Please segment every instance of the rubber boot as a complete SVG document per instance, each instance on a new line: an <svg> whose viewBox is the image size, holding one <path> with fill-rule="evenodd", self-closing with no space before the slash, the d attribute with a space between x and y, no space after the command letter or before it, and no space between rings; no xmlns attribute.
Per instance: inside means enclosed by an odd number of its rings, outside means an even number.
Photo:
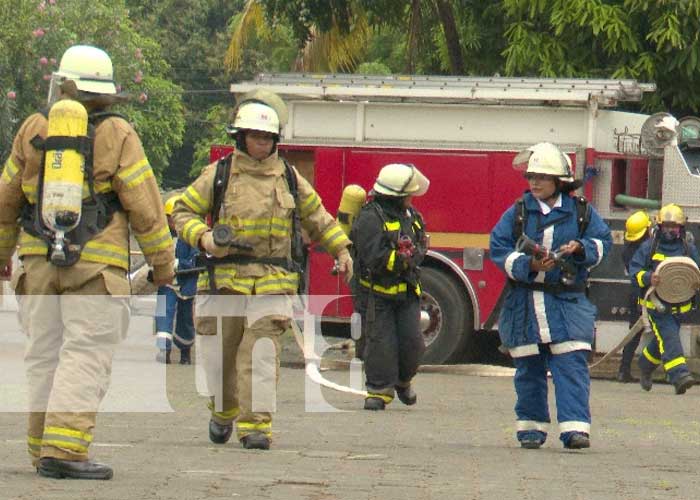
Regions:
<svg viewBox="0 0 700 500"><path fill-rule="evenodd" d="M682 375L674 384L675 392L676 395L680 395L685 394L686 390L694 385L695 382L694 379L690 373Z"/></svg>
<svg viewBox="0 0 700 500"><path fill-rule="evenodd" d="M648 391L652 389L653 384L653 380L652 378L653 372L640 371L640 384L643 390Z"/></svg>
<svg viewBox="0 0 700 500"><path fill-rule="evenodd" d="M571 435L568 441L564 446L567 449L584 449L590 447L590 441L589 436L584 433L575 433Z"/></svg>
<svg viewBox="0 0 700 500"><path fill-rule="evenodd" d="M245 449L253 449L268 450L270 447L270 440L265 434L258 432L254 432L243 437L239 440Z"/></svg>
<svg viewBox="0 0 700 500"><path fill-rule="evenodd" d="M366 397L364 404L364 409L373 411L384 410L386 405L383 399L374 397Z"/></svg>
<svg viewBox="0 0 700 500"><path fill-rule="evenodd" d="M171 351L169 350L161 350L157 353L156 358L155 358L157 362L167 364L171 364L171 357L170 359Z"/></svg>
<svg viewBox="0 0 700 500"><path fill-rule="evenodd" d="M44 457L39 460L37 471L40 476L59 479L67 478L74 479L101 480L110 480L113 476L113 469L108 465L90 461L72 461L59 459L51 457Z"/></svg>
<svg viewBox="0 0 700 500"><path fill-rule="evenodd" d="M397 396L402 403L406 405L415 405L417 401L417 395L410 384L404 387L396 386L395 388Z"/></svg>
<svg viewBox="0 0 700 500"><path fill-rule="evenodd" d="M180 359L179 364L184 365L191 365L191 361L190 348L188 347L180 350Z"/></svg>
<svg viewBox="0 0 700 500"><path fill-rule="evenodd" d="M218 423L213 420L210 420L209 425L209 435L210 441L216 444L224 444L228 442L232 434L233 428L232 424L223 425Z"/></svg>

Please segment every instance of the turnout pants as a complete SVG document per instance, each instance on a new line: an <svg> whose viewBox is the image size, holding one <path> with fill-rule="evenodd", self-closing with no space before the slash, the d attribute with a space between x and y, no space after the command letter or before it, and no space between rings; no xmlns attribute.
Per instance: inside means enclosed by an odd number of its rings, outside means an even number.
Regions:
<svg viewBox="0 0 700 500"><path fill-rule="evenodd" d="M689 373L679 333L680 329L680 321L677 316L669 313L661 314L654 311L649 311L649 318L654 336L639 356L639 368L646 373L652 373L659 365L663 364L664 369L668 375L671 383L675 383L680 377Z"/></svg>
<svg viewBox="0 0 700 500"><path fill-rule="evenodd" d="M228 293L221 295L198 295L196 326L198 348L202 354L207 383L211 398L209 405L212 420L225 426L236 420L237 435L239 440L251 433L262 433L271 438L272 413L276 410L276 386L279 376L279 338L290 325L291 309L288 296L247 296ZM206 302L219 304L215 309L228 312L226 316L214 315L204 312L208 306Z"/></svg>
<svg viewBox="0 0 700 500"><path fill-rule="evenodd" d="M168 286L163 286L158 289L158 301L165 301L165 316L157 316L155 321L157 334L156 345L159 349L170 351L173 343L181 350L188 350L194 342L195 334L193 316L194 298L189 298L185 299L178 296L177 292Z"/></svg>
<svg viewBox="0 0 700 500"><path fill-rule="evenodd" d="M551 354L550 345L540 345L540 354L513 358L516 370L514 381L517 398L515 409L517 420L517 438L521 440L534 432L541 436L543 442L546 437L548 424L550 420L547 395L548 391L547 370L551 371L555 392L557 414L560 430L560 439L566 444L573 431L589 434L591 420L589 403L590 391L590 377L587 363L588 351L580 350L558 354Z"/></svg>
<svg viewBox="0 0 700 500"><path fill-rule="evenodd" d="M128 299L129 287L123 270L95 263L79 262L68 268L55 267L43 257L28 256L15 277L15 288L18 295L20 321L28 340L25 355L25 363L29 394L28 450L34 464L42 457L79 461L87 460L98 408L109 386L113 354L119 342L126 337L129 319Z"/></svg>
<svg viewBox="0 0 700 500"><path fill-rule="evenodd" d="M363 293L355 303L362 318L362 328L365 344L363 356L367 390L370 396L378 396L388 402L393 399L396 386L407 387L419 368L425 349L425 344L420 328L420 308L419 297L410 293L405 300L386 299L375 295L370 301L369 294ZM374 300L374 312L370 311Z"/></svg>

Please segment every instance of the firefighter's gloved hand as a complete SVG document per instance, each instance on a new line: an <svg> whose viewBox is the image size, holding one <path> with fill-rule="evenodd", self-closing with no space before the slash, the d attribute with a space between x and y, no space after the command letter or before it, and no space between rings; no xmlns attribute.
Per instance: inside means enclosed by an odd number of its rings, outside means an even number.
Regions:
<svg viewBox="0 0 700 500"><path fill-rule="evenodd" d="M211 231L207 231L201 236L200 241L200 246L209 254L215 257L224 257L229 254L229 249L230 248L216 245L214 241L213 232Z"/></svg>
<svg viewBox="0 0 700 500"><path fill-rule="evenodd" d="M416 248L410 237L404 235L400 237L396 251L398 257L399 257L405 262L409 261L413 256L416 252Z"/></svg>
<svg viewBox="0 0 700 500"><path fill-rule="evenodd" d="M340 251L336 257L338 264L338 271L345 274L345 278L346 284L350 282L353 276L353 261L347 248L345 248Z"/></svg>
<svg viewBox="0 0 700 500"><path fill-rule="evenodd" d="M175 276L175 271L174 271L172 262L164 264L156 265L153 266L153 281L154 285L159 287L167 285L172 283Z"/></svg>

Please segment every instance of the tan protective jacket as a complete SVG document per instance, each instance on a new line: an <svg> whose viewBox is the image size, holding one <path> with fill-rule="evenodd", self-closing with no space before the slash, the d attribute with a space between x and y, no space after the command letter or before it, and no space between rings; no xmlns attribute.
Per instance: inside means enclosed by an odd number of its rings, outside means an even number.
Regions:
<svg viewBox="0 0 700 500"><path fill-rule="evenodd" d="M71 269L79 269L82 261L104 264L129 270L129 251L128 238L130 225L148 263L153 266L155 277L168 274L172 269L174 258L173 243L166 221L156 180L144 152L140 139L128 122L118 117L108 117L98 124L95 131L93 162L95 193L116 192L124 210L115 213L107 227L84 245L80 260ZM36 255L47 256L47 243L22 231L17 223L23 204L37 202L37 189L43 152L33 147L29 142L37 135L46 138L49 121L40 113L35 113L25 120L15 138L11 154L5 164L0 180L0 265L8 261L14 252L19 237L19 256ZM88 197L88 188L86 180L83 186L83 196ZM85 276L86 281L94 276Z"/></svg>
<svg viewBox="0 0 700 500"><path fill-rule="evenodd" d="M258 257L291 258L292 219L295 202L286 180L284 163L275 152L263 161L258 161L237 150L233 155L230 175L218 222L228 224L232 229L236 239L253 247L252 251L231 250L230 254L252 255ZM295 294L298 286L299 275L280 266L261 263L229 264L215 266L215 281L217 289L226 289L244 294ZM175 205L173 215L179 236L191 245L197 247L201 236L210 229L204 221L212 208L214 178L216 173L216 162L206 167L198 178L186 190ZM324 208L320 198L311 185L294 169L298 182L298 208L302 226L313 240L321 243L331 255L336 255L351 243L334 219ZM198 284L198 290L209 290L209 273L201 273Z"/></svg>

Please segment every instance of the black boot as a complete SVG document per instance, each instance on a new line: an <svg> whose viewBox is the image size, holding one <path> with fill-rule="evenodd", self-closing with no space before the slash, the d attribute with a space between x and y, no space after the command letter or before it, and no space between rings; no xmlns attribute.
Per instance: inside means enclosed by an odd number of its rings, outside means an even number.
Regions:
<svg viewBox="0 0 700 500"><path fill-rule="evenodd" d="M233 426L232 424L223 425L218 423L213 420L210 420L209 425L209 435L210 441L216 444L224 444L228 442L232 434Z"/></svg>
<svg viewBox="0 0 700 500"><path fill-rule="evenodd" d="M410 384L405 387L395 386L397 396L402 403L406 405L412 405L416 404L417 400L417 395Z"/></svg>
<svg viewBox="0 0 700 500"><path fill-rule="evenodd" d="M243 445L245 449L253 449L268 450L270 447L270 439L264 434L259 432L255 432L245 436L240 439L241 444Z"/></svg>
<svg viewBox="0 0 700 500"><path fill-rule="evenodd" d="M180 359L179 363L182 365L191 365L191 363L190 348L188 347L180 350Z"/></svg>
<svg viewBox="0 0 700 500"><path fill-rule="evenodd" d="M680 395L684 394L688 388L692 387L695 382L691 374L687 372L687 374L681 376L674 384L675 394Z"/></svg>
<svg viewBox="0 0 700 500"><path fill-rule="evenodd" d="M617 375L617 381L621 383L628 383L632 381L631 371L627 368L628 369L621 367Z"/></svg>
<svg viewBox="0 0 700 500"><path fill-rule="evenodd" d="M73 461L65 460L49 457L44 457L39 460L39 464L37 470L41 476L59 479L67 478L74 479L103 480L110 480L113 476L113 469L107 465L90 461Z"/></svg>
<svg viewBox="0 0 700 500"><path fill-rule="evenodd" d="M170 356L171 352L170 350L166 350L162 349L157 353L156 358L155 358L157 362L167 364L171 364L171 360Z"/></svg>
<svg viewBox="0 0 700 500"><path fill-rule="evenodd" d="M640 373L640 384L643 390L648 391L650 391L652 387L653 383L652 377L653 373L654 372L647 372L643 370Z"/></svg>
<svg viewBox="0 0 700 500"><path fill-rule="evenodd" d="M581 449L590 448L590 440L588 436L583 433L574 433L570 438L568 442L565 446L565 448L570 449Z"/></svg>
<svg viewBox="0 0 700 500"><path fill-rule="evenodd" d="M364 409L367 410L374 410L372 411L384 410L386 405L383 399L375 397L366 397L364 404Z"/></svg>

